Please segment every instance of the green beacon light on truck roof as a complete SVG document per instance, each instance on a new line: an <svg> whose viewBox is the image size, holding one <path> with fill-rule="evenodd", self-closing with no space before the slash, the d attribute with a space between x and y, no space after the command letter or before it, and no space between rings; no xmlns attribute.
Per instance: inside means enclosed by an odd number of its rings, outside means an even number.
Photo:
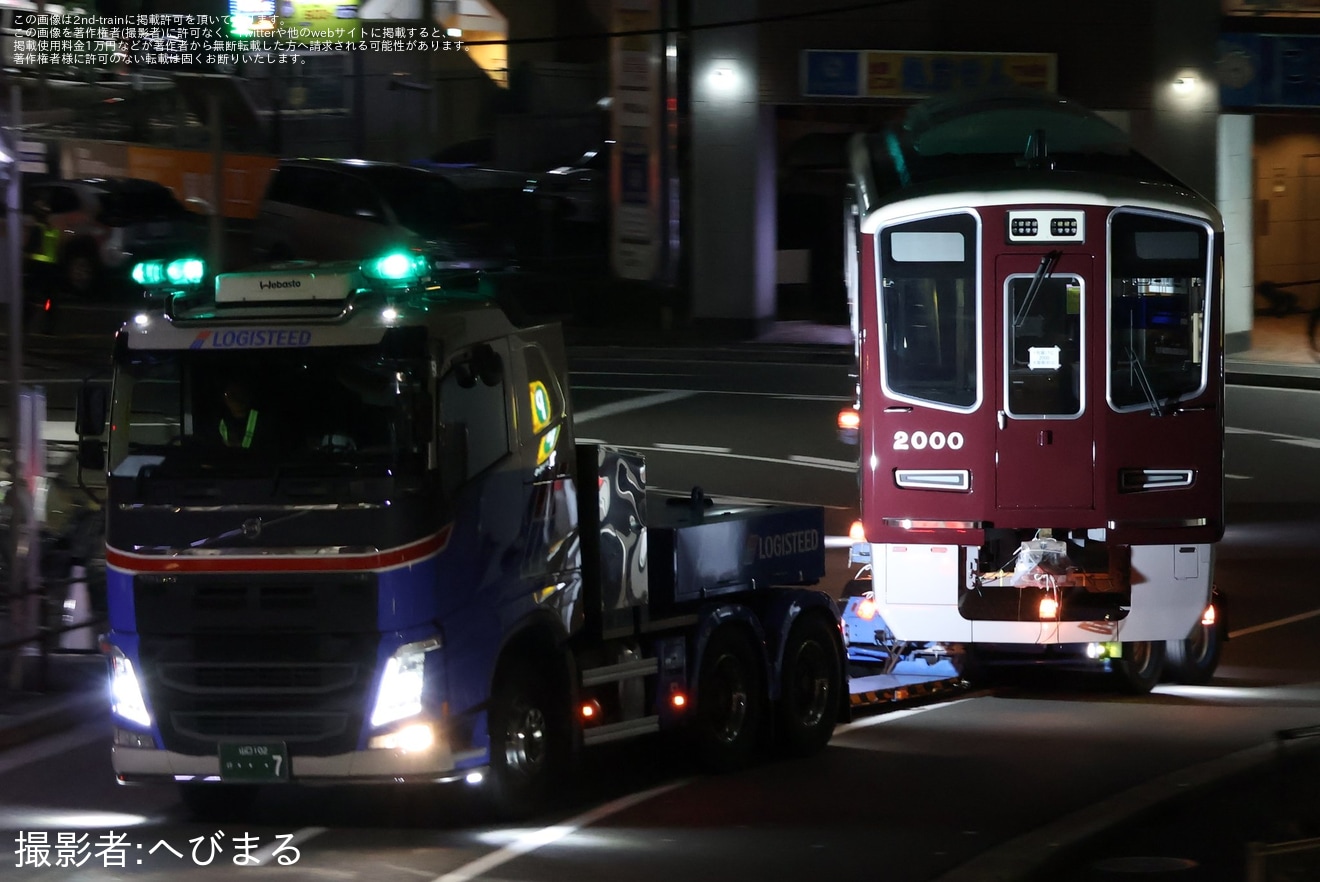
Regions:
<svg viewBox="0 0 1320 882"><path fill-rule="evenodd" d="M189 257L170 260L154 260L139 262L132 269L131 276L136 283L148 288L172 287L176 288L193 287L200 285L206 274L205 262L199 258Z"/></svg>
<svg viewBox="0 0 1320 882"><path fill-rule="evenodd" d="M361 272L368 279L374 282L390 284L406 287L425 279L429 272L429 264L425 255L404 251L396 251L362 262Z"/></svg>

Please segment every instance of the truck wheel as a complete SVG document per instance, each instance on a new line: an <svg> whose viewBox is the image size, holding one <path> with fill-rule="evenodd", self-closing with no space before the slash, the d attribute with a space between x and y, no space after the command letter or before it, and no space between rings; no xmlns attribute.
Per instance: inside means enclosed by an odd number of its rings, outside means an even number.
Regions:
<svg viewBox="0 0 1320 882"><path fill-rule="evenodd" d="M1212 679L1220 659L1222 648L1222 641L1219 624L1204 625L1198 622L1186 639L1167 641L1165 645L1165 674L1174 682L1186 685L1204 685Z"/></svg>
<svg viewBox="0 0 1320 882"><path fill-rule="evenodd" d="M699 673L696 719L697 750L703 765L712 771L731 771L746 767L754 759L764 720L765 694L763 667L756 652L742 633L726 627L713 636L706 648Z"/></svg>
<svg viewBox="0 0 1320 882"><path fill-rule="evenodd" d="M1112 662L1112 669L1122 690L1130 694L1147 694L1160 681L1163 671L1165 656L1165 643L1161 641L1143 641L1122 643L1122 657Z"/></svg>
<svg viewBox="0 0 1320 882"><path fill-rule="evenodd" d="M787 755L797 757L809 756L823 749L832 736L838 714L842 679L837 634L820 616L811 616L794 623L784 649L782 680L782 693L777 707L778 743L780 750Z"/></svg>
<svg viewBox="0 0 1320 882"><path fill-rule="evenodd" d="M194 818L203 821L228 821L243 820L249 815L258 795L258 786L246 784L215 784L179 783L179 790L182 801Z"/></svg>
<svg viewBox="0 0 1320 882"><path fill-rule="evenodd" d="M491 770L494 802L497 810L507 818L525 817L546 809L567 775L571 744L567 710L568 701L554 685L549 672L528 662L518 662L502 673L495 688L490 713Z"/></svg>

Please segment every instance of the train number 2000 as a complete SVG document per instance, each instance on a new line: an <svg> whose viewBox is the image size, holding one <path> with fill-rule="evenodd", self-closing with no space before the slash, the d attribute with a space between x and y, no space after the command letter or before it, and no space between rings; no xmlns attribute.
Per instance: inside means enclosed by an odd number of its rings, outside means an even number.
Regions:
<svg viewBox="0 0 1320 882"><path fill-rule="evenodd" d="M938 450L946 448L956 450L963 448L964 439L960 432L953 432L946 434L942 432L927 433L923 431L917 431L910 434L905 431L899 431L894 434L893 450L922 450L927 448Z"/></svg>

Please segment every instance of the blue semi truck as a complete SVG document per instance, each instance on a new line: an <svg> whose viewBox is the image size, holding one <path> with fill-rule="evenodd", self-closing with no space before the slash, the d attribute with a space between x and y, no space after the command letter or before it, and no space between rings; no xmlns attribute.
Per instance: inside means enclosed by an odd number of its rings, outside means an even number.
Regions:
<svg viewBox="0 0 1320 882"><path fill-rule="evenodd" d="M824 574L823 515L816 507L713 504L698 491L677 500L647 493L644 459L628 450L575 443L563 340L555 325L517 326L493 298L470 285L431 280L424 259L400 252L358 264L287 264L204 279L196 264L144 265L136 277L163 296L163 308L128 321L115 338L111 387L84 389L78 416L81 463L105 470L108 631L101 642L111 668L114 772L121 782L174 781L198 815L240 811L267 785L298 783L423 783L463 781L482 787L508 816L538 812L562 791L582 747L657 732L688 738L707 766L730 769L750 762L766 747L801 756L822 749L849 703L840 617L833 599L812 587Z"/></svg>

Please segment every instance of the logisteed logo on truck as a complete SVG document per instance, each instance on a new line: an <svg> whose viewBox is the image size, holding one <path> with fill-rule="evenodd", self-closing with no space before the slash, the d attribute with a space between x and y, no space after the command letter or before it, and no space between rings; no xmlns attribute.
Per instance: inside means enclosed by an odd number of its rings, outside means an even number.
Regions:
<svg viewBox="0 0 1320 882"><path fill-rule="evenodd" d="M762 536L750 535L750 543L755 550L755 559L765 560L792 556L816 551L820 546L820 534L818 530L809 529Z"/></svg>

